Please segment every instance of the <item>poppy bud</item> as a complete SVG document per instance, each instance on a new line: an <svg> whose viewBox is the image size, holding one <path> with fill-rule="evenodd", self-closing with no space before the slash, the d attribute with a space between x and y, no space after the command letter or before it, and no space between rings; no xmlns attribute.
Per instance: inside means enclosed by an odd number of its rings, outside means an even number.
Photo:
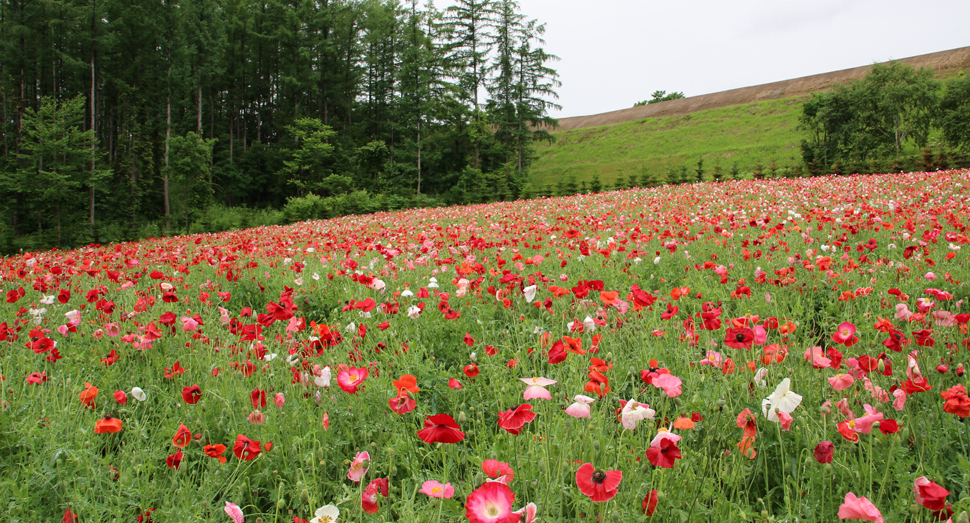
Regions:
<svg viewBox="0 0 970 523"><path fill-rule="evenodd" d="M958 516L955 521L957 522L955 523L970 523L970 516L968 516L968 512L966 511L962 511Z"/></svg>
<svg viewBox="0 0 970 523"><path fill-rule="evenodd" d="M727 402L722 398L717 401L717 405L719 408L723 408Z"/></svg>
<svg viewBox="0 0 970 523"><path fill-rule="evenodd" d="M481 472L477 472L474 478L474 484L481 484L484 480L483 474Z"/></svg>
<svg viewBox="0 0 970 523"><path fill-rule="evenodd" d="M656 496L658 500L659 501L663 501L665 498L665 494L663 491L659 491L658 489Z"/></svg>
<svg viewBox="0 0 970 523"><path fill-rule="evenodd" d="M945 373L949 370L947 365L943 363L942 363L936 367L936 369L940 374Z"/></svg>
<svg viewBox="0 0 970 523"><path fill-rule="evenodd" d="M958 377L962 377L964 374L964 365L961 363L959 363L956 368L956 373ZM962 513L966 515L966 512Z"/></svg>
<svg viewBox="0 0 970 523"><path fill-rule="evenodd" d="M593 440L592 445L593 449L597 451L601 450L600 449L600 442L597 440Z"/></svg>
<svg viewBox="0 0 970 523"><path fill-rule="evenodd" d="M885 372L885 364L884 359L880 358L877 363L877 370L880 374L884 374Z"/></svg>
<svg viewBox="0 0 970 523"><path fill-rule="evenodd" d="M826 464L824 467L824 471L827 476L831 476L833 472L833 468L831 464Z"/></svg>
<svg viewBox="0 0 970 523"><path fill-rule="evenodd" d="M461 411L458 416L458 420L457 418L458 423L462 424L466 422L467 421L467 417L464 411Z"/></svg>
<svg viewBox="0 0 970 523"><path fill-rule="evenodd" d="M910 515L914 515L918 514L919 508L916 504L911 504L908 508Z"/></svg>

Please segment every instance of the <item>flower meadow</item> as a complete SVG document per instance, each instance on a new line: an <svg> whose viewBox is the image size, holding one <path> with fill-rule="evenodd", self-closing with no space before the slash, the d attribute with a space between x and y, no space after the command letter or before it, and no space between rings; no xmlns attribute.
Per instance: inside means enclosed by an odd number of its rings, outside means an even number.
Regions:
<svg viewBox="0 0 970 523"><path fill-rule="evenodd" d="M329 221L17 255L0 264L0 496L7 521L145 522L150 521L276 522L459 521L498 523L545 521L967 521L970 489L967 376L970 262L970 171L956 170L928 173L709 183L549 199L346 217Z"/></svg>

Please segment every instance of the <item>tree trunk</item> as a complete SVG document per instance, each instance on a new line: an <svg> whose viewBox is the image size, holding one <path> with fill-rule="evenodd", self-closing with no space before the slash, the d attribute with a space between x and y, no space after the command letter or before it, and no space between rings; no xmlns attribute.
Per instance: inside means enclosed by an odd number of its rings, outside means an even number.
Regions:
<svg viewBox="0 0 970 523"><path fill-rule="evenodd" d="M96 104L95 91L96 87L95 64L95 8L96 2L92 1L92 15L90 59L91 73L90 100L90 129L92 130L91 149L91 184L89 190L89 232L93 240L95 220L95 187L93 177L95 176L96 162L96 143L97 139L96 130Z"/></svg>
<svg viewBox="0 0 970 523"><path fill-rule="evenodd" d="M170 200L169 187L169 155L171 124L171 90L169 86L166 113L166 132L164 152L164 165L163 188L163 193L165 220L165 229L166 235L170 235L171 229Z"/></svg>

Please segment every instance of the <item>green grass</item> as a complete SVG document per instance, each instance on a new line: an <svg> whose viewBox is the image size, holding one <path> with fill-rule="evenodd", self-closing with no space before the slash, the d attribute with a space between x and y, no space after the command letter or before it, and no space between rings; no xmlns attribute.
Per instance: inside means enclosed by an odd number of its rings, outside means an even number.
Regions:
<svg viewBox="0 0 970 523"><path fill-rule="evenodd" d="M603 184L611 184L619 176L628 177L632 172L641 177L644 171L663 179L667 170L686 164L692 171L701 157L709 179L711 169L718 163L726 173L735 162L743 172L750 172L757 161L767 166L773 157L780 168L801 163L799 144L802 133L796 129L806 95L791 98L758 102L669 117L656 117L606 126L557 132L555 144L539 146L538 157L532 168L532 182L537 188L556 184L562 176L575 175L577 182L590 181L597 172Z"/></svg>

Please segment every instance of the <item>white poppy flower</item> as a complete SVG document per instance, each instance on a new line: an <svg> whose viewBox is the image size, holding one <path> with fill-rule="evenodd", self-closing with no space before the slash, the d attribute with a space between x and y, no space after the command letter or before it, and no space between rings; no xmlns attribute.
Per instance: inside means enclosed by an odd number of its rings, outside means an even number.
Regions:
<svg viewBox="0 0 970 523"><path fill-rule="evenodd" d="M802 396L795 393L790 390L790 379L785 377L782 381L771 395L762 402L763 415L765 415L769 421L779 423L778 412L791 413L799 406L802 400Z"/></svg>

